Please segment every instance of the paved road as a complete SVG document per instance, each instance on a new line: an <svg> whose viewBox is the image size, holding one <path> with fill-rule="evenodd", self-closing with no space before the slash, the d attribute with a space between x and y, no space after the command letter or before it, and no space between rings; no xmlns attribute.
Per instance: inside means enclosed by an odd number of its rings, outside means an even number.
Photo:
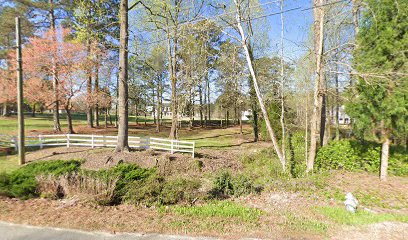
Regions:
<svg viewBox="0 0 408 240"><path fill-rule="evenodd" d="M216 238L196 237L191 237L170 235L152 234L141 234L129 233L113 234L101 232L87 232L75 230L44 227L38 227L0 222L0 239L3 240L69 240L141 240L185 240L189 239L198 240L211 240Z"/></svg>

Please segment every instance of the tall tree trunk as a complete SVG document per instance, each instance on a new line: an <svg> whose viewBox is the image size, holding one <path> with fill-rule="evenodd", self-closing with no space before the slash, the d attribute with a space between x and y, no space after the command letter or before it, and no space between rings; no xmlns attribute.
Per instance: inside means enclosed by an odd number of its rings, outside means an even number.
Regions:
<svg viewBox="0 0 408 240"><path fill-rule="evenodd" d="M339 116L340 103L339 88L339 77L337 72L338 70L338 65L336 64L335 83L336 90L335 97L335 139L338 140L340 139L340 133Z"/></svg>
<svg viewBox="0 0 408 240"><path fill-rule="evenodd" d="M262 97L259 89L255 72L253 66L250 52L248 48L247 42L247 38L244 33L243 29L241 25L241 13L240 6L241 5L237 4L237 0L234 0L235 3L237 7L236 13L237 26L241 36L242 43L245 53L247 62L253 81L254 86L258 100L264 119L266 123L266 126L274 147L276 154L277 154L280 161L283 169L285 169L285 160L278 145L278 142L276 138L275 133L270 123L268 114L264 105Z"/></svg>
<svg viewBox="0 0 408 240"><path fill-rule="evenodd" d="M95 91L97 98L96 96L95 109L95 126L98 127L99 127L99 102L98 104L99 98L99 66L97 66L95 70L95 86L94 93Z"/></svg>
<svg viewBox="0 0 408 240"><path fill-rule="evenodd" d="M252 76L250 76L248 80L249 80L249 93L251 109L252 113L252 118L253 116L252 122L254 137L254 142L257 142L259 139L259 128L258 124L259 120L258 115L259 108L258 107L258 102L256 93L254 85L254 80ZM253 48L249 47L251 59L252 62L253 60L252 49Z"/></svg>
<svg viewBox="0 0 408 240"><path fill-rule="evenodd" d="M53 127L54 131L58 132L62 131L61 130L59 111L59 88L57 68L54 57L53 59L52 57L52 72L53 92L54 103L53 116ZM49 12L49 16L50 26L51 30L55 33L56 30L55 25L54 4L53 0L49 0L50 9ZM53 40L57 42L56 36L53 36Z"/></svg>
<svg viewBox="0 0 408 240"><path fill-rule="evenodd" d="M114 124L112 122L112 116L111 116L109 108L107 110L107 115L108 113L110 125Z"/></svg>
<svg viewBox="0 0 408 240"><path fill-rule="evenodd" d="M228 129L229 125L229 110L227 110L226 113L226 126Z"/></svg>
<svg viewBox="0 0 408 240"><path fill-rule="evenodd" d="M157 114L156 131L156 132L160 132L160 125L161 121L160 119L160 115L162 111L161 98L161 93L160 95L161 89L161 79L159 79L157 86L157 108L155 113L153 114Z"/></svg>
<svg viewBox="0 0 408 240"><path fill-rule="evenodd" d="M91 128L93 128L93 120L92 97L92 70L90 67L88 70L87 76L88 74L87 83L87 126ZM88 57L91 58L91 43L89 39L88 39L87 43L87 47Z"/></svg>
<svg viewBox="0 0 408 240"><path fill-rule="evenodd" d="M328 99L326 93L326 83L325 79L326 79L325 75L322 71L323 77L321 80L323 82L322 85L320 92L322 96L321 95L322 101L320 117L320 130L319 134L320 138L320 146L322 146L326 145L326 136L327 120L327 105Z"/></svg>
<svg viewBox="0 0 408 240"><path fill-rule="evenodd" d="M204 84L204 102L203 100L204 108L204 127L207 128L208 113L207 100L207 75L209 74L206 74L206 76Z"/></svg>
<svg viewBox="0 0 408 240"><path fill-rule="evenodd" d="M104 123L106 129L108 126L108 110L106 107L104 113L105 111Z"/></svg>
<svg viewBox="0 0 408 240"><path fill-rule="evenodd" d="M319 126L320 117L323 101L322 87L324 78L323 67L322 60L323 62L323 55L324 33L324 11L323 7L317 8L314 8L315 27L314 31L315 39L316 68L314 90L314 97L313 112L311 120L311 124L310 145L309 154L307 164L307 172L308 172L313 170L314 164L317 149L319 134ZM324 0L314 0L314 6L322 5L324 2Z"/></svg>
<svg viewBox="0 0 408 240"><path fill-rule="evenodd" d="M116 87L117 85L116 90L116 98L117 100L115 104L115 128L119 127L118 126L118 111L119 95L119 73L117 76Z"/></svg>
<svg viewBox="0 0 408 240"><path fill-rule="evenodd" d="M211 108L210 93L210 81L208 77L208 72L206 77L207 81L207 107L208 121L211 121Z"/></svg>
<svg viewBox="0 0 408 240"><path fill-rule="evenodd" d="M200 83L199 87L198 85L199 91L199 102L200 106L199 106L200 122L200 126L203 127L203 100L202 86L201 84L203 83Z"/></svg>
<svg viewBox="0 0 408 240"><path fill-rule="evenodd" d="M284 160L286 163L286 136L285 117L285 112L284 91L284 79L285 81L284 74L284 58L283 60L284 54L284 40L283 42L284 36L284 24L283 5L283 1L285 0L281 0L280 4L281 14L281 52L280 61L281 67L280 75L281 79L280 88L281 113L280 117L281 129L282 133L281 144L281 149Z"/></svg>
<svg viewBox="0 0 408 240"><path fill-rule="evenodd" d="M309 107L308 109L309 103L309 94L307 91L306 96L305 113L305 134L304 138L305 148L305 159L307 164L308 162L308 144L309 136L308 138L309 128L309 113L308 115Z"/></svg>
<svg viewBox="0 0 408 240"><path fill-rule="evenodd" d="M3 105L3 111L2 115L5 117L9 115L8 110L7 102L4 102Z"/></svg>
<svg viewBox="0 0 408 240"><path fill-rule="evenodd" d="M169 60L169 67L171 86L171 103L172 121L170 133L169 138L172 139L177 139L178 137L178 111L177 90L177 83L176 70L177 72L176 63L176 45L177 43L175 38L172 46L171 44L170 33L168 28L167 32L168 36L167 44L168 42Z"/></svg>
<svg viewBox="0 0 408 240"><path fill-rule="evenodd" d="M36 104L34 103L32 106L32 112L31 116L34 117L35 117L36 108Z"/></svg>
<svg viewBox="0 0 408 240"><path fill-rule="evenodd" d="M128 0L121 0L120 7L120 39L119 62L119 106L118 104L119 117L118 138L118 142L115 150L116 152L127 151L129 150L128 141Z"/></svg>
<svg viewBox="0 0 408 240"><path fill-rule="evenodd" d="M389 153L390 143L389 134L387 130L384 125L384 120L382 120L381 123L382 146L381 151L381 156L380 175L380 180L385 181L387 180L387 173L388 165Z"/></svg>
<svg viewBox="0 0 408 240"><path fill-rule="evenodd" d="M73 129L72 119L71 110L70 111L69 107L65 107L67 117L68 133L69 134L73 134L75 133Z"/></svg>
<svg viewBox="0 0 408 240"><path fill-rule="evenodd" d="M240 128L240 134L243 135L243 131L242 116L242 110L241 113L239 120Z"/></svg>

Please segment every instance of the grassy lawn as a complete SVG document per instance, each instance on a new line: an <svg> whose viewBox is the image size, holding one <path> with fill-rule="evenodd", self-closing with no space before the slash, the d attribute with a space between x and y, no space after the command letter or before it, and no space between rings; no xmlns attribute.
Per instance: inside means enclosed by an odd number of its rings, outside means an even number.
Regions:
<svg viewBox="0 0 408 240"><path fill-rule="evenodd" d="M10 155L8 156L0 155L0 172L7 172L7 173L12 171L18 168L19 166L18 162L18 158L17 155Z"/></svg>

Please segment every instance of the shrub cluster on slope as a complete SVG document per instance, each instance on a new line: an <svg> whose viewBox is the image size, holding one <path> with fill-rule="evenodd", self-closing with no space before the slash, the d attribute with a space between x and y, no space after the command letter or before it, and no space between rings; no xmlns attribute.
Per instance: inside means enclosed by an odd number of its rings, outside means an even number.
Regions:
<svg viewBox="0 0 408 240"><path fill-rule="evenodd" d="M379 144L369 142L363 143L353 140L341 140L339 141L332 141L327 146L323 147L318 151L316 159L316 166L319 170L342 169L351 171L356 170L362 170L370 172L378 172L380 161L381 148ZM389 167L388 171L393 174L399 176L408 176L408 152L401 147L392 147L389 162Z"/></svg>

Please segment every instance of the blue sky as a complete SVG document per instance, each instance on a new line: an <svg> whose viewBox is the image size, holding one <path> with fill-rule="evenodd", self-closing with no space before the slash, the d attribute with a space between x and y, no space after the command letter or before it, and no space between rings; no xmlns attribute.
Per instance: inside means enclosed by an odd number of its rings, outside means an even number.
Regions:
<svg viewBox="0 0 408 240"><path fill-rule="evenodd" d="M284 40L284 54L287 58L292 59L297 58L304 54L307 49L303 46L307 40L310 34L310 28L313 21L313 12L310 10L305 11L295 10L284 13L284 35L287 40ZM276 52L280 50L281 21L281 15L277 15L269 16L267 19L271 27L269 35L271 41L272 51ZM299 7L303 9L308 8L312 6L312 0L288 0L284 2L284 11ZM267 6L269 7L265 8L265 15L273 13L279 13L280 11L280 7L278 3ZM269 2L269 0L262 0L261 3Z"/></svg>

